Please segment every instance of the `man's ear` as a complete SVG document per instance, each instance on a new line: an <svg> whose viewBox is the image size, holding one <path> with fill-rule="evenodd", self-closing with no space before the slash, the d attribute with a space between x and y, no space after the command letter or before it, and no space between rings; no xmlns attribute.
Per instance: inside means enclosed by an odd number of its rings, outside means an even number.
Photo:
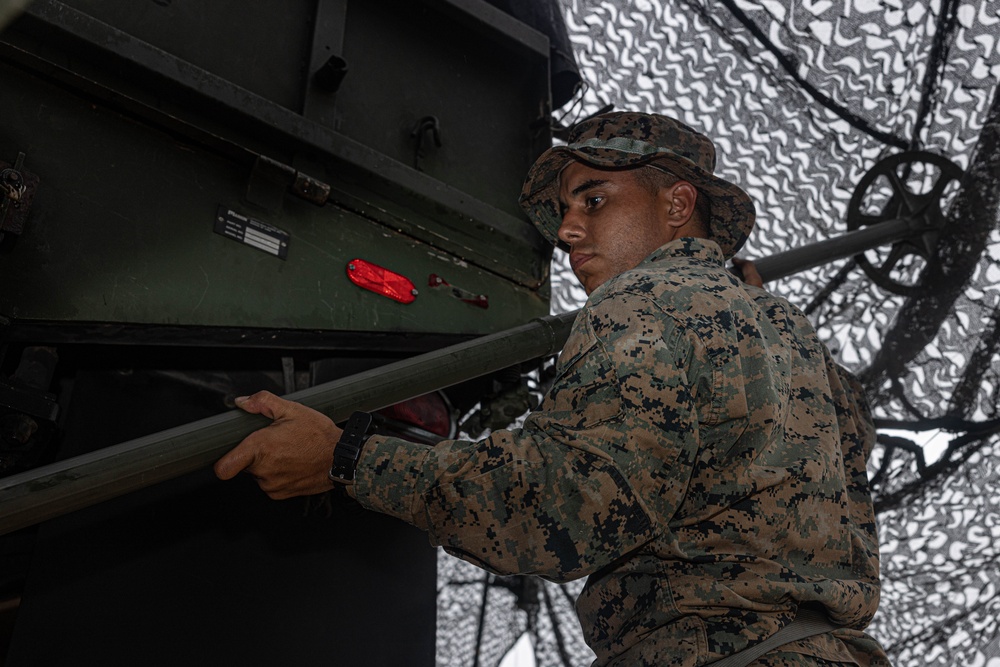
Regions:
<svg viewBox="0 0 1000 667"><path fill-rule="evenodd" d="M695 205L698 195L698 191L691 183L682 180L667 188L661 189L660 194L662 198L661 205L664 211L666 223L672 227L682 227L688 223L695 214Z"/></svg>

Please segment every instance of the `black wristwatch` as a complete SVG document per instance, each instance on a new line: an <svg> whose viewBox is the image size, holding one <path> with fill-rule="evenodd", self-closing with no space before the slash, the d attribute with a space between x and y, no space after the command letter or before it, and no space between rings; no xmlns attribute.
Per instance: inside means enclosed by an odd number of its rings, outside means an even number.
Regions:
<svg viewBox="0 0 1000 667"><path fill-rule="evenodd" d="M349 483L354 481L356 469L361 450L368 438L373 434L371 430L373 418L370 413L356 411L351 416L345 426L343 433L334 450L333 464L328 474L330 481L336 483Z"/></svg>

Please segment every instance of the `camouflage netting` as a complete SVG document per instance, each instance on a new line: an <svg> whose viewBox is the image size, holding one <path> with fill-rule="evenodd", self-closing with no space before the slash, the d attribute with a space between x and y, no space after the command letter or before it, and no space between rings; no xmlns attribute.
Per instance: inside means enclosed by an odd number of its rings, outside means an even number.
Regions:
<svg viewBox="0 0 1000 667"><path fill-rule="evenodd" d="M553 116L564 127L605 107L662 112L678 117L717 140L720 174L744 187L758 204L758 228L741 255L760 258L928 207L946 218L942 231L912 244L898 243L777 281L769 286L804 309L842 362L863 377L879 421L880 443L871 462L881 534L884 588L881 609L871 629L898 665L1000 665L1000 415L997 410L1000 387L1000 99L995 94L1000 68L1000 3L989 0L845 0L718 0L562 0L569 32L585 84L576 99ZM584 665L590 660L568 601L574 592L547 585L527 603L507 586L491 585L482 637L477 634L485 580L482 572L447 559L442 562L441 665L495 665L525 629L530 632L539 665ZM555 310L579 306L584 296L559 256L553 284ZM463 603L449 602L449 589L462 590ZM893 156L922 150L947 159L916 154ZM465 626L448 624L451 617L463 618ZM935 449L924 445L934 433Z"/></svg>

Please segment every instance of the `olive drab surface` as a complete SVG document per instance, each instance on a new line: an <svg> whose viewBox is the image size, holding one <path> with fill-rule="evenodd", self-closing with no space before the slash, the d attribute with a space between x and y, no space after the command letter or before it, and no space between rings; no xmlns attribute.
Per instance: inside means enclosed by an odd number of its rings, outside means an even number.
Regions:
<svg viewBox="0 0 1000 667"><path fill-rule="evenodd" d="M531 162L550 145L551 89L564 101L578 79L568 48L551 70L547 20L559 14L542 2L525 20L483 1L254 2L38 0L0 8L0 422L0 472L8 480L60 461L99 456L107 449L229 412L235 397L262 389L287 394L549 315L549 246L518 207L517 194ZM203 469L0 537L0 649L9 664L296 664L434 664L436 553L417 531L340 503L269 503L247 479L225 488ZM434 398L445 432L494 382L490 377ZM169 461L182 450L166 448L140 465ZM95 472L106 486L123 481Z"/></svg>

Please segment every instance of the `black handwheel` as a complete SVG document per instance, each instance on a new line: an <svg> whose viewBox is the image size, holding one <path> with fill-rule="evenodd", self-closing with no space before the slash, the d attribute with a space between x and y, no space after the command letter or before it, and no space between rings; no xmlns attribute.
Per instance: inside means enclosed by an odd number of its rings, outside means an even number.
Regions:
<svg viewBox="0 0 1000 667"><path fill-rule="evenodd" d="M949 187L961 178L963 171L955 163L940 155L923 151L908 151L882 159L864 175L854 192L848 208L847 227L849 231L893 220L908 220L915 231L912 236L896 241L892 245L857 255L855 259L872 281L893 293L909 296L918 294L922 288L921 280L924 269L934 256L938 238L945 223L943 207L957 186Z"/></svg>

